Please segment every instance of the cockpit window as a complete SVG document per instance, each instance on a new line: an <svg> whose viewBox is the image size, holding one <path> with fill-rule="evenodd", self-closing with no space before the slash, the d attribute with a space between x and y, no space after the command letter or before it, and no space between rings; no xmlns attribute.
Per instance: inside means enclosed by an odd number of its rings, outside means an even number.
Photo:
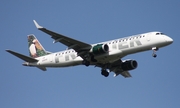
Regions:
<svg viewBox="0 0 180 108"><path fill-rule="evenodd" d="M156 35L160 35L160 33L156 33Z"/></svg>
<svg viewBox="0 0 180 108"><path fill-rule="evenodd" d="M164 33L156 33L156 35L164 35Z"/></svg>

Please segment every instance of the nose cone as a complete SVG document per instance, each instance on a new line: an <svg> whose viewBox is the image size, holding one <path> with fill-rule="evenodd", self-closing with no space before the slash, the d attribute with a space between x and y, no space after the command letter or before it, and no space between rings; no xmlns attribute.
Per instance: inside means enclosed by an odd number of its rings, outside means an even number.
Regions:
<svg viewBox="0 0 180 108"><path fill-rule="evenodd" d="M169 44L173 43L173 39L167 36L165 36L165 39L168 44Z"/></svg>

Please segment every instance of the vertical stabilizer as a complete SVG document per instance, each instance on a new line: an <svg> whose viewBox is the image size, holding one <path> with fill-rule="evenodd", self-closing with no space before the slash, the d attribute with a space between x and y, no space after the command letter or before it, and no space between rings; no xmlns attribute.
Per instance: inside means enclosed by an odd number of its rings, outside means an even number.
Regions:
<svg viewBox="0 0 180 108"><path fill-rule="evenodd" d="M28 42L29 52L31 57L34 58L42 56L47 55L46 51L38 40L34 35L28 35Z"/></svg>

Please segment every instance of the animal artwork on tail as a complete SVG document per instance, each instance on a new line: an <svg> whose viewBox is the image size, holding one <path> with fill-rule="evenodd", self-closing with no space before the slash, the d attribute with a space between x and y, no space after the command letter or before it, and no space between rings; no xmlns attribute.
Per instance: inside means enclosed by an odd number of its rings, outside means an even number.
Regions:
<svg viewBox="0 0 180 108"><path fill-rule="evenodd" d="M28 38L28 43L30 56L33 58L35 58L46 55L46 53L43 47L34 35L29 35Z"/></svg>

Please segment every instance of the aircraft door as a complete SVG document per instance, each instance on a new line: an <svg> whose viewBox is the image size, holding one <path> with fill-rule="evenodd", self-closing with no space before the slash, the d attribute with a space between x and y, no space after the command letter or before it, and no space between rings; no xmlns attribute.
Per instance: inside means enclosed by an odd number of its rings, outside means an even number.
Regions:
<svg viewBox="0 0 180 108"><path fill-rule="evenodd" d="M55 60L55 63L59 63L59 58L58 54L55 54L55 58L54 56Z"/></svg>
<svg viewBox="0 0 180 108"><path fill-rule="evenodd" d="M54 56L55 55L51 55L51 53L48 57L49 60L52 64Z"/></svg>
<svg viewBox="0 0 180 108"><path fill-rule="evenodd" d="M151 34L153 33L144 34L146 35L147 42L148 41L152 40L151 39Z"/></svg>

